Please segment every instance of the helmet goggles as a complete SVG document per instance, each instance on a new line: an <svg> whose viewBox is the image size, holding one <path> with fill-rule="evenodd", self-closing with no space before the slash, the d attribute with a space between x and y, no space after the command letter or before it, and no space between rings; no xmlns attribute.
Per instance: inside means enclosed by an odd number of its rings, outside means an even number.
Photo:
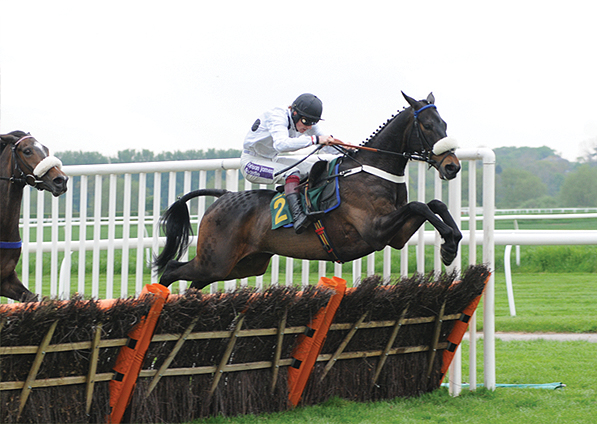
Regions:
<svg viewBox="0 0 597 424"><path fill-rule="evenodd" d="M308 118L303 116L300 117L300 121L303 125L307 126L311 126L317 124L319 121L319 119Z"/></svg>

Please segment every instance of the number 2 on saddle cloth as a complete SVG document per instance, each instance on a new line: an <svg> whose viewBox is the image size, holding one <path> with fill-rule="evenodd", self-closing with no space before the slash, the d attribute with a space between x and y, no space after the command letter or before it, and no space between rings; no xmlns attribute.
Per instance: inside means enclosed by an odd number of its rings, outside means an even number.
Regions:
<svg viewBox="0 0 597 424"><path fill-rule="evenodd" d="M306 213L316 218L314 224L315 230L321 241L324 248L334 262L340 262L334 251L323 226L317 217L336 209L340 204L340 197L338 187L338 171L339 163L337 158L330 162L324 161L319 161L314 164L309 177L306 190L301 193L301 200ZM276 229L282 227L292 227L293 223L292 215L287 204L284 193L280 193L275 195L270 203L270 207L272 218L272 229Z"/></svg>
<svg viewBox="0 0 597 424"><path fill-rule="evenodd" d="M301 199L304 209L308 215L321 215L337 208L340 204L340 200L338 186L338 177L337 173L338 167L337 158L330 162L324 161L319 161L314 164L307 185L307 189L301 192ZM272 216L272 229L276 229L282 227L291 227L293 223L292 216L288 207L284 193L279 193L273 197L270 203L270 208Z"/></svg>

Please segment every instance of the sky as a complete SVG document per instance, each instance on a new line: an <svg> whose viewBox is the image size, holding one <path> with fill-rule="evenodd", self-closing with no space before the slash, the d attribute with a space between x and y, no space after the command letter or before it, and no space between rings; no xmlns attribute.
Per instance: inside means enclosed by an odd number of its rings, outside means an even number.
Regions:
<svg viewBox="0 0 597 424"><path fill-rule="evenodd" d="M260 113L275 106L288 106L300 93L313 92L323 101L324 131L345 142L357 144L365 140L375 129L407 104L400 91L421 100L433 91L438 111L448 126L448 135L457 139L461 148L518 146L549 146L568 160L575 160L597 137L597 60L595 54L597 5L591 0L439 1L412 2L371 0L366 2L320 1L132 1L0 0L0 133L21 130L29 132L53 151L92 151L111 156L124 149L159 152L196 149L240 149L245 135Z"/></svg>

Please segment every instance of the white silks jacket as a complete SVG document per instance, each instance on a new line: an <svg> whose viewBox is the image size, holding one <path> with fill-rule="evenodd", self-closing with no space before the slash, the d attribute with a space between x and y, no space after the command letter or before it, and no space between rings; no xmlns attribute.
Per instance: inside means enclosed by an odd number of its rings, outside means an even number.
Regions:
<svg viewBox="0 0 597 424"><path fill-rule="evenodd" d="M247 134L243 144L244 153L260 156L264 158L273 159L279 154L294 151L317 144L317 136L324 135L317 124L314 125L302 134L297 131L291 116L291 109L278 107L263 113L255 122ZM338 153L334 149L327 146L323 149L324 152L329 149L326 153Z"/></svg>

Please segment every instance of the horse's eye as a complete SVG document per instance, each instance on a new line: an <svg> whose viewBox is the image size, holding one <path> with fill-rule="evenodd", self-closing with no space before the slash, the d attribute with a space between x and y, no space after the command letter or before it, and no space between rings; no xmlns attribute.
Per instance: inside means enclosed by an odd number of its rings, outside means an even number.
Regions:
<svg viewBox="0 0 597 424"><path fill-rule="evenodd" d="M30 156L32 153L31 149L27 148L28 149L23 150L23 153L28 156Z"/></svg>
<svg viewBox="0 0 597 424"><path fill-rule="evenodd" d="M424 129L428 130L432 130L430 129L432 128L430 124L424 123L423 125Z"/></svg>

